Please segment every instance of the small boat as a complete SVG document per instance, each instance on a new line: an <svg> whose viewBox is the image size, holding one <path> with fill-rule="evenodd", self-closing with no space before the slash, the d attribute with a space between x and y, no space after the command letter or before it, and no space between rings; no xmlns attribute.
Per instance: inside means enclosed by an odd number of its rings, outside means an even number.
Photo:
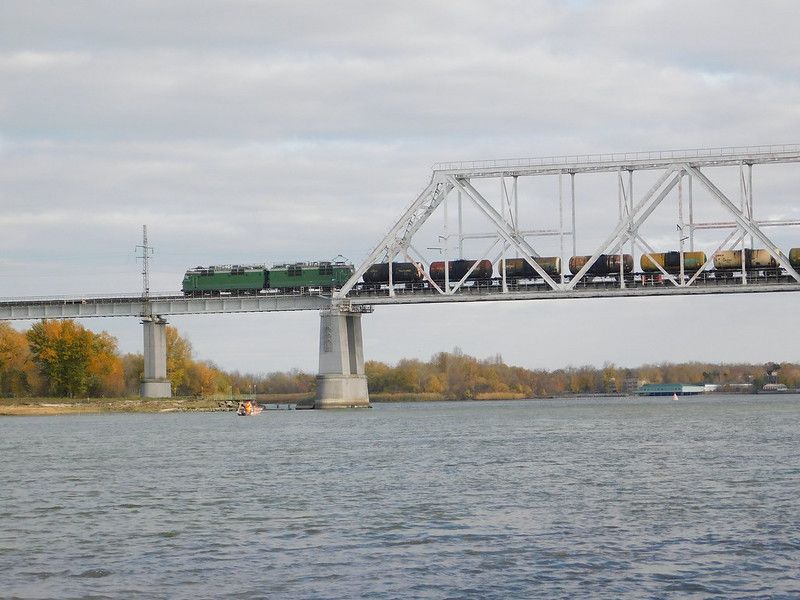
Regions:
<svg viewBox="0 0 800 600"><path fill-rule="evenodd" d="M673 393L672 400L676 401L680 400L679 399L676 393Z"/></svg>
<svg viewBox="0 0 800 600"><path fill-rule="evenodd" d="M262 407L255 403L251 403L249 400L244 403L240 403L240 404L237 410L237 416L255 416L261 413L263 409Z"/></svg>

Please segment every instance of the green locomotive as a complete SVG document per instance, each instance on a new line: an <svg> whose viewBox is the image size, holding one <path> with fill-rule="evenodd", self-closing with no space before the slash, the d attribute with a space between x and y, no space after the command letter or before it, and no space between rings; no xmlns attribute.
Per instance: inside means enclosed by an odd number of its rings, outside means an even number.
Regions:
<svg viewBox="0 0 800 600"><path fill-rule="evenodd" d="M340 287L354 274L354 265L341 262L318 262L304 263L297 263L275 265L269 269L266 265L234 265L199 267L189 270L185 273L182 284L182 291L185 296L248 295L268 293L272 290L300 290L308 288L318 289L322 291Z"/></svg>

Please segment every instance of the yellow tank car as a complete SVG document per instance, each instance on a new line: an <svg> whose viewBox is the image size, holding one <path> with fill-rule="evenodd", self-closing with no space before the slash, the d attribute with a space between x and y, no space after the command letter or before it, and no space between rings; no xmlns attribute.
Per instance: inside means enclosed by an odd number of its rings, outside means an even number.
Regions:
<svg viewBox="0 0 800 600"><path fill-rule="evenodd" d="M622 264L624 273L630 273L633 269L633 257L629 254L622 254L622 260L618 254L611 255L601 254L588 270L586 274L593 275L617 275L620 270L620 261ZM569 270L573 274L577 274L580 269L588 262L591 256L574 256L570 258L568 265Z"/></svg>
<svg viewBox="0 0 800 600"><path fill-rule="evenodd" d="M789 253L789 261L791 266L795 268L800 267L800 248L792 248Z"/></svg>
<svg viewBox="0 0 800 600"><path fill-rule="evenodd" d="M539 276L535 269L523 258L512 258L501 260L499 270L501 274L504 264L507 278L534 278ZM561 261L560 257L535 257L533 260L549 275L553 277L558 277L561 273Z"/></svg>
<svg viewBox="0 0 800 600"><path fill-rule="evenodd" d="M763 249L745 249L745 266L746 270L757 269L774 269L778 266L777 262L767 250ZM720 270L740 270L742 267L742 250L723 250L714 254L714 268Z"/></svg>
<svg viewBox="0 0 800 600"><path fill-rule="evenodd" d="M648 255L642 255L640 261L641 268L643 272L648 273L660 272L658 264L668 273L675 274L680 273L680 252L674 251L655 253ZM704 252L683 252L684 273L696 271L704 265L707 259Z"/></svg>

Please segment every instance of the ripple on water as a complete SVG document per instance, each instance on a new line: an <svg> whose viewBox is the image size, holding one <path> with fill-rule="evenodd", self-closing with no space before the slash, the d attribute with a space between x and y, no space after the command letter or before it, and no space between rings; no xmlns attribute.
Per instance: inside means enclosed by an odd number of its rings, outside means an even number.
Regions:
<svg viewBox="0 0 800 600"><path fill-rule="evenodd" d="M77 578L101 578L110 576L113 573L109 570L101 568L92 568L79 573L71 575L72 577Z"/></svg>
<svg viewBox="0 0 800 600"><path fill-rule="evenodd" d="M228 415L126 415L0 420L0 587L7 596L46 598L118 597L223 598L459 598L784 597L800 596L800 432L800 401L717 397L680 403L618 399L499 403L380 405L371 411L305 413L288 411L244 424ZM250 453L246 462L229 458L242 447Z"/></svg>

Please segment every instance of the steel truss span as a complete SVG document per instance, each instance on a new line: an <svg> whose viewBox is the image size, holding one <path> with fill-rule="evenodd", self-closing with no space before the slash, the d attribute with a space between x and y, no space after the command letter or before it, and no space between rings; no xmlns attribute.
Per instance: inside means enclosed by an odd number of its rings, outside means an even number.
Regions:
<svg viewBox="0 0 800 600"><path fill-rule="evenodd" d="M750 293L800 291L800 248L788 255L764 233L769 228L800 225L800 221L755 218L753 166L800 162L800 144L709 149L442 163L435 165L430 181L345 284L331 292L302 288L290 293L263 293L246 296L186 297L177 293L150 295L146 285L142 294L66 298L62 297L0 299L0 319L83 318L97 317L231 313L338 309L355 312L370 312L372 305L482 301ZM615 173L616 194L604 209L614 214L615 222L601 244L578 252L576 177L600 173ZM557 177L557 228L522 228L520 222L521 199L518 190L521 177ZM674 202L675 250L657 249L648 242L642 228L656 209ZM735 198L725 194L713 178L720 169L738 169L738 193ZM695 251L695 232L722 231L710 256ZM440 246L427 249L418 238L425 223L441 223ZM725 214L724 220L703 223L694 218L701 200ZM543 237L558 240L559 256L542 257L537 248ZM719 251L741 260L736 268L717 270L714 257ZM634 193L634 173L654 170L653 182ZM466 230L461 218L469 207L481 224L479 231ZM466 261L463 256L465 242L485 244L480 254ZM495 179L499 198L480 191L479 180ZM644 272L636 272L632 265L635 253L650 267ZM423 250L439 250L441 261L430 261ZM566 268L568 253L582 260ZM704 198L695 197L696 189L703 189Z"/></svg>
<svg viewBox="0 0 800 600"><path fill-rule="evenodd" d="M800 144L519 159L436 163L430 182L333 297L361 302L371 294L376 304L461 301L472 295L499 300L546 297L553 298L726 293L739 292L794 291L800 286L800 247L789 256L764 233L769 228L800 225L800 221L755 218L753 183L753 165L800 163ZM616 221L602 243L578 252L576 177L599 173L616 173L616 198L610 198L605 213L616 214ZM519 178L543 176L557 177L557 228L521 228ZM647 241L643 228L658 207L674 204L674 224L662 240L675 235L674 248L656 248ZM712 178L714 169L738 169L738 195L729 197ZM710 255L695 251L695 232L723 231ZM427 222L435 228L441 217L438 246L426 247L419 233ZM694 216L702 203L724 214L723 220L700 222ZM559 256L542 256L537 248L544 238L558 238ZM634 173L641 171L655 171L644 192L634 193ZM466 231L462 218L468 208L484 223L480 231ZM715 257L719 252L740 257L740 266L717 268ZM464 259L464 243L481 239L487 246L476 256ZM479 180L496 179L498 196L479 191ZM409 282L409 264L417 267L419 278ZM637 254L646 273L633 274ZM423 249L441 252L436 262L429 259ZM568 244L575 262L567 271ZM382 273L383 280L375 283L375 273ZM488 262L493 274L487 284Z"/></svg>

